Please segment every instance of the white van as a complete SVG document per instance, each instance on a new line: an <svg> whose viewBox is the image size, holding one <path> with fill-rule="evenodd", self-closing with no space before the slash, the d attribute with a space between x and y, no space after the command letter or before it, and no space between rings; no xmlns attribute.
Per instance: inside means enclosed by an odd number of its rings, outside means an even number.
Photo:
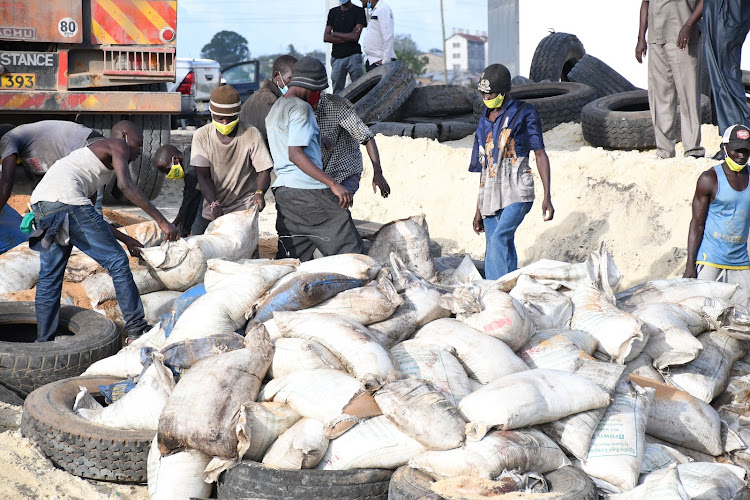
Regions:
<svg viewBox="0 0 750 500"><path fill-rule="evenodd" d="M220 85L221 80L220 65L216 60L207 59L176 58L176 81L168 84L168 90L182 93L182 101L180 114L173 117L177 119L184 119L190 124L197 126L202 125L210 120L209 104L211 92Z"/></svg>

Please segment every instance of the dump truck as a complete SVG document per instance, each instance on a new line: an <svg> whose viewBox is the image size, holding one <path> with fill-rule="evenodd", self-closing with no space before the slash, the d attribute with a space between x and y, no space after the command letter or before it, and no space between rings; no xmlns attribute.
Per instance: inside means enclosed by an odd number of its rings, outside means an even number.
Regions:
<svg viewBox="0 0 750 500"><path fill-rule="evenodd" d="M159 194L164 176L150 166L153 154L160 145L170 143L170 115L180 112L180 93L167 91L167 82L174 82L176 69L177 0L0 0L0 123L20 124L52 119L77 121L108 136L112 125L122 119L128 119L142 127L144 137L143 154L129 166L132 178L151 200ZM106 187L105 200L126 201L113 179Z"/></svg>

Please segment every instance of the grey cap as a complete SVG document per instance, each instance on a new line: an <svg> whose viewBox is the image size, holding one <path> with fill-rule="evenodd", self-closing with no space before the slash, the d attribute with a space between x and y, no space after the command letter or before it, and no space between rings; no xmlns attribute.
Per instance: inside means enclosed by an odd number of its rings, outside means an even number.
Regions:
<svg viewBox="0 0 750 500"><path fill-rule="evenodd" d="M328 79L326 70L324 64L315 57L305 56L295 64L292 78L288 85L300 87L315 91L321 91L328 88Z"/></svg>

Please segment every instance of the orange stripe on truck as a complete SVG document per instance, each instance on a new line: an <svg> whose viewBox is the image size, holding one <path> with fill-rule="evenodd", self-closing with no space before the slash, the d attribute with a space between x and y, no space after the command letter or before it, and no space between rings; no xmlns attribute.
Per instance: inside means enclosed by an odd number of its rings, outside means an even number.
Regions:
<svg viewBox="0 0 750 500"><path fill-rule="evenodd" d="M91 0L92 12L92 38L95 43L107 44L174 45L175 41L173 36L165 42L161 37L162 30L176 31L176 2L172 0Z"/></svg>

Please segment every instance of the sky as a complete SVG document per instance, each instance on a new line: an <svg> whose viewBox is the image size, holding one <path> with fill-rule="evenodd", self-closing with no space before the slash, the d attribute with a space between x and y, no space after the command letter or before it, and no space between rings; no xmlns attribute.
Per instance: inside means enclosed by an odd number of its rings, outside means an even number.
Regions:
<svg viewBox="0 0 750 500"><path fill-rule="evenodd" d="M316 50L330 51L330 45L322 42L329 2L325 0L292 1L287 0L178 0L177 57L200 57L201 48L209 42L215 33L222 30L236 31L247 39L252 59L262 55L285 52L289 44L293 44L298 51L304 53ZM442 48L440 5L439 0L387 0L394 13L396 35L411 35L420 50L427 51L432 48ZM453 28L475 31L487 31L487 0L443 0L446 24L446 35L451 36ZM360 1L354 0L355 5L361 5Z"/></svg>

